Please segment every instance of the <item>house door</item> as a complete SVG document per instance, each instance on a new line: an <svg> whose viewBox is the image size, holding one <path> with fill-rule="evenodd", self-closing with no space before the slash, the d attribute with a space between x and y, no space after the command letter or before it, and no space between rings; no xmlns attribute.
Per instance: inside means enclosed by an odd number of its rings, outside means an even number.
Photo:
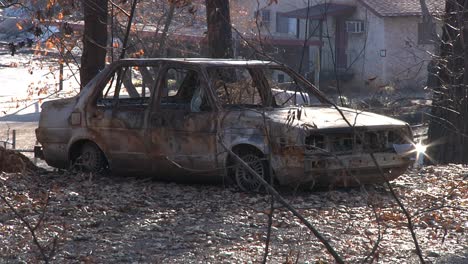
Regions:
<svg viewBox="0 0 468 264"><path fill-rule="evenodd" d="M345 19L336 17L336 32L335 45L336 63L336 67L340 69L341 68L346 68L347 66L347 54L346 52L348 39L346 30L346 26Z"/></svg>
<svg viewBox="0 0 468 264"><path fill-rule="evenodd" d="M216 136L217 112L213 111L206 94L206 81L202 79L197 71L180 67L168 67L163 71L159 85L159 100L156 100L150 115L149 124L151 151L150 155L154 161L152 167L155 177L171 180L198 181L220 174L216 171Z"/></svg>

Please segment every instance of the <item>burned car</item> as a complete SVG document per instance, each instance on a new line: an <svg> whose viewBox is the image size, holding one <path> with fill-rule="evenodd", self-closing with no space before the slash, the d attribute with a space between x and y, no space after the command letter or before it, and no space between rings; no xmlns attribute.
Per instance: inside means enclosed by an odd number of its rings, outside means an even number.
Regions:
<svg viewBox="0 0 468 264"><path fill-rule="evenodd" d="M102 71L75 97L46 102L42 106L40 121L36 133L44 157L49 165L59 168L67 168L74 164L88 171L110 170L114 174L148 174L161 179L193 181L216 179L229 179L244 190L254 191L261 188L261 184L232 154L236 154L261 176L282 185L323 185L348 186L382 182L396 178L404 172L412 162L406 152L411 148L412 132L407 123L384 116L336 106L304 78L285 66L269 61L220 60L208 59L124 59L111 64Z"/></svg>

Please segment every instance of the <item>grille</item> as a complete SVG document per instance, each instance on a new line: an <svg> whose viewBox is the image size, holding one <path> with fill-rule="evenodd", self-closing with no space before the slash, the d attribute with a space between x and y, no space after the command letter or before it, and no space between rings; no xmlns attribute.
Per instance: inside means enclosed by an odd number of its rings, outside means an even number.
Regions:
<svg viewBox="0 0 468 264"><path fill-rule="evenodd" d="M405 131L402 129L396 129L392 130L370 131L356 131L356 134L350 133L340 133L318 134L312 134L306 137L305 142L308 150L310 151L322 149L332 152L339 153L346 153L355 151L376 152L393 152L393 144L405 144L411 142L410 138L405 137Z"/></svg>

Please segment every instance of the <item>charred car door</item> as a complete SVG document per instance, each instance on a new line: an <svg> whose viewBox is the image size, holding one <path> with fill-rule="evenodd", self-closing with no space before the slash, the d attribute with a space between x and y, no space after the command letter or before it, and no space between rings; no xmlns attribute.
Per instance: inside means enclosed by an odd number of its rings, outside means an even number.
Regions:
<svg viewBox="0 0 468 264"><path fill-rule="evenodd" d="M214 109L212 99L208 94L207 83L200 72L195 68L189 68L188 66L168 65L161 72L161 77L158 84L158 95L153 105L148 124L151 136L151 156L158 162L153 162L153 170L157 176L161 178L200 181L204 176L209 177L216 175L216 135L217 113ZM190 178L190 174L197 174L197 177Z"/></svg>
<svg viewBox="0 0 468 264"><path fill-rule="evenodd" d="M147 146L145 136L145 130L151 96L155 85L156 76L159 66L146 66L133 65L119 67L114 71L102 85L93 106L88 118L89 122L88 127L96 132L95 134L108 159L112 171L117 174L121 173L136 172L141 173L150 172L150 163L147 154Z"/></svg>

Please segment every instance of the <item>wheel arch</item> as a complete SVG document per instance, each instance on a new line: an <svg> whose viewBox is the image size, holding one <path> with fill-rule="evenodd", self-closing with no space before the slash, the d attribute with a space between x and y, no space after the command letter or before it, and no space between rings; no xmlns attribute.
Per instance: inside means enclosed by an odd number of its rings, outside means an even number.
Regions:
<svg viewBox="0 0 468 264"><path fill-rule="evenodd" d="M259 155L265 159L267 154L268 156L268 153L264 153L261 149L254 145L246 143L242 143L231 146L231 151L237 154L238 154L243 151L247 151L252 152ZM232 175L232 168L235 163L235 160L233 156L229 153L226 158L225 164L226 170L227 175L230 176Z"/></svg>
<svg viewBox="0 0 468 264"><path fill-rule="evenodd" d="M97 143L95 141L88 138L79 138L75 140L69 145L68 151L69 161L73 163L74 159L78 158L79 152L82 146L86 143L91 143L97 146L97 147L102 153L109 166L110 166L110 161L103 148Z"/></svg>

